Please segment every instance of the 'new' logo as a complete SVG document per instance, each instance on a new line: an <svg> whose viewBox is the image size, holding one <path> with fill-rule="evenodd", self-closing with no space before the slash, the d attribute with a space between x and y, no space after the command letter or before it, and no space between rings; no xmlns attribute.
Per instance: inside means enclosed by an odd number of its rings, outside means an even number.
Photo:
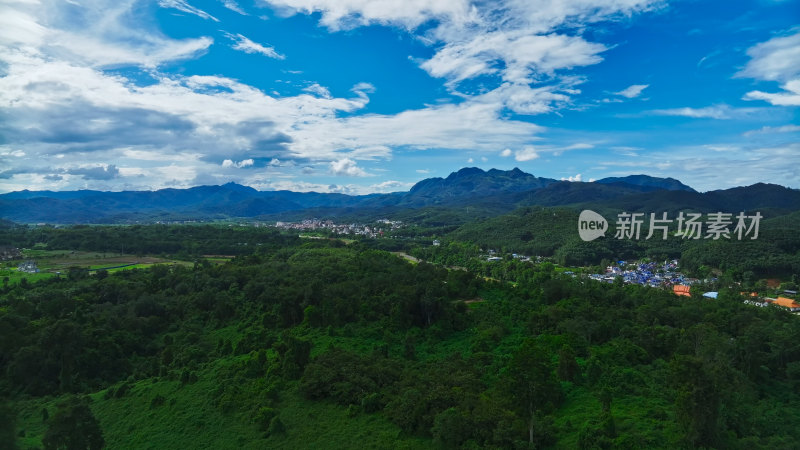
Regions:
<svg viewBox="0 0 800 450"><path fill-rule="evenodd" d="M584 210L579 214L578 227L579 235L583 241L591 241L601 236L603 236L608 228L608 224L605 218L593 211L589 210Z"/></svg>

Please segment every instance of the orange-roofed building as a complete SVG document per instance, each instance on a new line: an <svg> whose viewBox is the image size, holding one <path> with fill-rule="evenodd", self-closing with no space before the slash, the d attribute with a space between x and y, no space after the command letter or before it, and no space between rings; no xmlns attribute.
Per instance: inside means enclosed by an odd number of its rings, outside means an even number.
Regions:
<svg viewBox="0 0 800 450"><path fill-rule="evenodd" d="M797 312L800 311L800 305L795 300L785 297L779 297L774 300L773 304L781 306L786 308L793 312Z"/></svg>
<svg viewBox="0 0 800 450"><path fill-rule="evenodd" d="M691 296L690 291L690 286L686 285L674 285L673 287L673 291L676 295L683 296Z"/></svg>

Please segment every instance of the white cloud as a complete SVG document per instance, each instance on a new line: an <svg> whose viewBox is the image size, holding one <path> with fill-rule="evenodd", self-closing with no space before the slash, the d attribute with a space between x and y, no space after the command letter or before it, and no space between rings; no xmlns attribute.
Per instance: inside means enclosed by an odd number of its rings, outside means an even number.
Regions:
<svg viewBox="0 0 800 450"><path fill-rule="evenodd" d="M746 93L743 99L748 100L762 100L776 106L800 106L800 32L791 35L776 37L748 49L747 54L752 58L743 70L739 72L736 76L753 78L761 80L781 82L782 92L773 93L756 90Z"/></svg>
<svg viewBox="0 0 800 450"><path fill-rule="evenodd" d="M311 93L323 98L332 98L331 94L328 88L322 86L316 83L315 83L305 88L304 87L304 91Z"/></svg>
<svg viewBox="0 0 800 450"><path fill-rule="evenodd" d="M417 169L416 172L420 174L429 174L431 171L428 169Z"/></svg>
<svg viewBox="0 0 800 450"><path fill-rule="evenodd" d="M468 158L467 163L471 164L474 163L474 159L472 158Z"/></svg>
<svg viewBox="0 0 800 450"><path fill-rule="evenodd" d="M582 175L580 174L578 174L574 176L565 177L567 178L562 177L561 180L562 181L577 182L581 182L582 180Z"/></svg>
<svg viewBox="0 0 800 450"><path fill-rule="evenodd" d="M534 88L524 84L517 84L505 83L493 90L475 97L475 101L480 101L505 107L519 114L531 115L547 113L566 105L571 101L569 94L578 93L573 87L577 80L569 79L558 85L550 85Z"/></svg>
<svg viewBox="0 0 800 450"><path fill-rule="evenodd" d="M257 43L240 34L233 34L225 32L227 37L235 42L231 47L234 49L242 51L249 54L259 54L276 59L283 59L286 57L276 52L274 48Z"/></svg>
<svg viewBox="0 0 800 450"><path fill-rule="evenodd" d="M680 116L694 118L729 119L739 118L745 116L753 114L759 110L751 108L734 108L724 105L716 105L700 108L685 107L681 108L663 109L652 110L648 112L650 114L668 116Z"/></svg>
<svg viewBox="0 0 800 450"><path fill-rule="evenodd" d="M772 81L781 81L785 82L795 78L800 74L800 31L792 35L777 37L756 45L747 50L747 54L751 59L742 71L737 74L738 76Z"/></svg>
<svg viewBox="0 0 800 450"><path fill-rule="evenodd" d="M406 191L414 184L392 180L382 182L368 185L346 184L347 185L317 183L287 179L285 180L274 180L252 179L247 181L248 185L260 190L270 191L271 190L288 190L296 192L341 193L351 195L361 195L379 192L384 193Z"/></svg>
<svg viewBox="0 0 800 450"><path fill-rule="evenodd" d="M242 15L250 15L245 11L244 11L238 3L234 0L221 0L224 6L228 9L238 13Z"/></svg>
<svg viewBox="0 0 800 450"><path fill-rule="evenodd" d="M266 4L286 13L321 14L320 23L332 30L348 29L358 26L377 24L399 27L415 35L421 41L434 49L431 58L416 60L431 76L445 79L448 87L456 94L470 96L458 90L462 81L481 76L489 77L495 83L486 85L492 95L486 97L520 114L539 114L568 104L575 93L563 88L564 75L558 72L598 63L602 60L600 54L608 49L604 44L586 41L581 32L588 23L626 18L658 7L663 0L567 0L556 2L534 2L515 0L492 2L471 2L467 0L412 0L406 1L382 0L261 0Z"/></svg>
<svg viewBox="0 0 800 450"><path fill-rule="evenodd" d="M785 125L776 127L765 126L757 130L753 130L743 133L743 136L748 137L759 134L789 133L800 132L800 126L796 125Z"/></svg>
<svg viewBox="0 0 800 450"><path fill-rule="evenodd" d="M355 85L351 90L354 92L359 93L366 94L375 92L376 88L372 84L365 82L360 82Z"/></svg>
<svg viewBox="0 0 800 450"><path fill-rule="evenodd" d="M536 159L540 156L532 146L529 146L525 148L516 152L515 156L515 160L522 162Z"/></svg>
<svg viewBox="0 0 800 450"><path fill-rule="evenodd" d="M407 191L414 183L403 182L391 180L372 185L368 187L368 192L374 192L385 193L392 192Z"/></svg>
<svg viewBox="0 0 800 450"><path fill-rule="evenodd" d="M488 162L488 158L484 156L482 156L481 159L482 162Z"/></svg>
<svg viewBox="0 0 800 450"><path fill-rule="evenodd" d="M597 162L602 166L623 168L622 170L608 172L605 176L622 176L634 173L646 173L653 176L675 178L700 191L750 185L759 182L773 183L800 189L800 143L794 142L780 145L764 146L756 143L746 145L724 144L707 144L669 147L643 156L626 160L621 158ZM723 151L708 152L713 147Z"/></svg>
<svg viewBox="0 0 800 450"><path fill-rule="evenodd" d="M393 115L368 114L359 116L312 121L308 123L298 123L290 133L294 140L290 147L292 152L301 157L325 156L334 159L338 151L359 152L368 148L377 156L383 157L388 156L389 148L403 146L418 149L429 149L433 148L462 150L466 149L490 151L504 145L524 145L542 128L531 123L506 119L501 116L500 106L475 100L456 105L450 104L435 105L420 109L404 111ZM363 159L365 155L358 155Z"/></svg>
<svg viewBox="0 0 800 450"><path fill-rule="evenodd" d="M12 175L10 187L41 187L45 176L62 177L59 187L78 187L79 176L63 172L87 160L119 168L115 178L102 186L183 187L201 180L220 180L220 161L228 160L224 176L274 187L289 181L257 180L253 170L232 170L255 165L255 161L271 161L263 171L275 177L295 161L307 169L353 176L370 175L354 161L391 158L396 148L495 152L502 148L518 149L517 160L534 160L539 154L527 146L543 128L508 114L541 114L569 106L584 79L562 74L572 68L598 63L607 46L589 41L581 31L587 23L615 19L646 11L658 2L649 0L572 0L536 5L521 1L474 3L464 0L277 0L268 3L285 8L285 13L320 12L321 23L334 31L372 23L401 27L431 47L431 58L417 62L432 74L443 77L459 100L452 103L439 103L394 114L361 114L375 88L367 83L357 83L346 97L336 97L318 83L297 96L272 95L225 76L192 76L158 71L165 62L200 56L214 41L207 37L177 40L164 35L153 21L140 20L142 9L138 0L80 2L82 6L47 0L42 3L0 8L0 57L5 75L0 78L0 133L34 171ZM284 58L274 49L237 34L228 34L236 49L273 58ZM183 0L160 0L159 5L210 20L217 19ZM478 93L459 93L459 81L486 74L494 81ZM145 82L103 70L112 67L141 67ZM330 191L358 191L366 187L318 185ZM41 172L57 158L61 172ZM221 0L224 7L241 13L233 0Z"/></svg>
<svg viewBox="0 0 800 450"><path fill-rule="evenodd" d="M645 88L649 87L649 84L639 85L634 84L623 90L615 93L616 94L628 98L634 98L639 96Z"/></svg>
<svg viewBox="0 0 800 450"><path fill-rule="evenodd" d="M344 158L337 161L330 161L330 170L334 175L345 176L360 177L369 176L369 174L359 167L358 167L356 162L348 158Z"/></svg>
<svg viewBox="0 0 800 450"><path fill-rule="evenodd" d="M509 149L507 148L500 152L500 156L503 157L508 157L512 155L512 151Z"/></svg>
<svg viewBox="0 0 800 450"><path fill-rule="evenodd" d="M559 69L595 64L602 61L598 54L607 49L602 45L590 43L579 37L554 34L542 35L530 35L525 29L512 31L500 31L478 34L471 39L447 44L429 60L421 64L422 68L435 77L446 78L452 83L482 75L500 72L496 67L498 63L503 62L502 77L507 82L523 84L532 83L532 73L550 74Z"/></svg>
<svg viewBox="0 0 800 450"><path fill-rule="evenodd" d="M412 29L430 20L437 19L459 23L471 21L472 9L469 0L408 0L404 1L384 0L265 0L263 1L288 13L298 12L308 14L319 11L322 15L319 23L333 30L346 29L374 23L389 25L397 25L408 29Z"/></svg>
<svg viewBox="0 0 800 450"><path fill-rule="evenodd" d="M757 91L752 91L745 94L744 99L747 100L764 100L776 106L800 106L800 78L787 82L781 86L784 90L784 92L772 93Z"/></svg>
<svg viewBox="0 0 800 450"><path fill-rule="evenodd" d="M34 55L73 64L104 68L131 64L153 69L166 62L194 57L206 51L214 41L207 37L188 39L171 39L145 21L136 21L136 0L122 0L115 2L96 1L80 8L64 2L43 0L43 2L30 2L0 5L0 47L4 47L2 60L14 60L19 55Z"/></svg>
<svg viewBox="0 0 800 450"><path fill-rule="evenodd" d="M594 148L594 144L584 143L576 143L565 147L564 146L562 150L572 150L589 149Z"/></svg>
<svg viewBox="0 0 800 450"><path fill-rule="evenodd" d="M158 3L163 8L171 8L206 19L210 19L216 22L219 22L219 20L206 12L195 7L190 4L184 0L159 0Z"/></svg>
<svg viewBox="0 0 800 450"><path fill-rule="evenodd" d="M237 162L232 161L234 160L229 159L225 159L222 164L223 167L227 167L242 168L252 166L254 165L254 159L247 159Z"/></svg>

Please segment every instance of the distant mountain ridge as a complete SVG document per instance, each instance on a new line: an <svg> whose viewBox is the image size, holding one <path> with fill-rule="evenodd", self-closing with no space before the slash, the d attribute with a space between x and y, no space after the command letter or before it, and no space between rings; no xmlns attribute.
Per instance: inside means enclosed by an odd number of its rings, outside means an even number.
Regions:
<svg viewBox="0 0 800 450"><path fill-rule="evenodd" d="M671 190L675 191L679 190L692 192L696 192L694 189L673 178L659 178L641 174L639 175L632 175L624 177L610 177L597 180L596 183L605 184L623 184L639 186L653 190L663 189L664 190Z"/></svg>
<svg viewBox="0 0 800 450"><path fill-rule="evenodd" d="M20 223L130 223L138 221L179 220L209 220L231 218L274 218L290 213L295 216L305 213L317 216L334 216L358 211L363 214L384 215L421 208L478 208L489 214L501 214L522 206L602 205L626 210L638 210L663 207L693 209L706 211L721 210L729 211L763 207L790 210L800 210L800 191L761 183L752 186L700 193L675 179L637 175L615 178L605 178L596 182L570 182L534 176L517 168L508 171L470 167L452 173L445 178L428 178L417 183L407 192L351 196L346 194L284 191L259 191L250 187L229 183L219 186L199 186L185 189L109 192L84 190L59 192L47 191L20 191L0 195L0 218Z"/></svg>
<svg viewBox="0 0 800 450"><path fill-rule="evenodd" d="M501 194L510 194L543 188L557 181L547 178L540 178L524 172L517 168L507 171L492 169L486 171L472 166L452 173L446 178L431 178L420 181L413 186L406 195L402 196L399 205L404 206L425 206L433 204L446 204L466 198L485 197Z"/></svg>

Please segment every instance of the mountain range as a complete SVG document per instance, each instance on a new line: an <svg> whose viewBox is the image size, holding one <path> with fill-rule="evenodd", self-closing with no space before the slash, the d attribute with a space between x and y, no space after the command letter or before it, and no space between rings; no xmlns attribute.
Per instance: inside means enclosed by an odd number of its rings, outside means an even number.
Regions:
<svg viewBox="0 0 800 450"><path fill-rule="evenodd" d="M475 167L462 169L444 178L428 178L417 183L407 192L355 196L333 193L278 191L261 191L233 183L216 186L202 186L185 189L111 192L85 190L73 191L18 191L0 195L0 218L20 223L126 223L162 220L210 220L230 218L263 218L277 220L284 216L343 216L358 211L360 216L391 216L400 212L422 208L456 208L468 206L483 210L489 215L505 213L522 206L540 205L551 206L573 205L590 208L657 211L686 210L735 212L759 208L783 212L800 210L800 191L772 184L762 184L700 193L675 179L637 175L601 179L594 182L572 182L538 177L515 168L507 171L493 169L486 171Z"/></svg>

